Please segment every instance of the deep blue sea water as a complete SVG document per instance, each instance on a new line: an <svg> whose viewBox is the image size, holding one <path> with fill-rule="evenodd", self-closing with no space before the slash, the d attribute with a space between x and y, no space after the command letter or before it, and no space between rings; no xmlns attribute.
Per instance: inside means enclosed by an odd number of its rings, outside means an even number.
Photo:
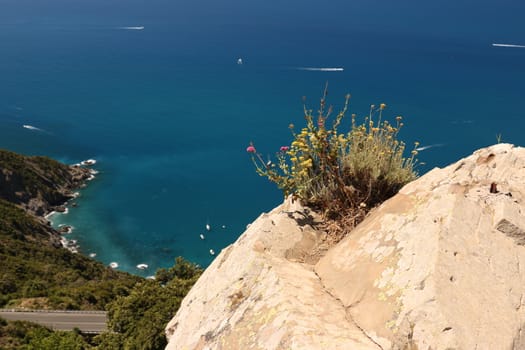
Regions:
<svg viewBox="0 0 525 350"><path fill-rule="evenodd" d="M295 0L279 5L261 1L140 1L58 1L0 0L0 147L27 154L47 155L70 164L95 157L98 174L67 214L53 216L54 225L65 223L76 227L70 238L78 240L83 254L95 253L102 263L118 262L121 269L146 276L157 268L170 266L178 254L206 266L213 260L208 249L218 251L236 239L261 212L270 210L282 201L281 193L263 178L256 176L245 149L251 140L266 155L291 142L287 124L303 125L302 96L306 96L308 105L315 109L325 83L329 82L329 102L340 108L346 93L352 93L351 113L365 116L371 103L388 103L388 116L404 115L405 126L400 137L410 143L418 140L423 145L440 145L420 152L421 174L435 166L443 166L497 141L498 133L505 142L524 145L525 48L492 47L492 42L525 45L525 31L521 19L525 6L517 1L444 1L434 4L422 4L411 1L335 1L319 2ZM297 70L301 67L343 67L344 71L330 72ZM139 271L134 267L140 263L149 263L149 270ZM29 130L22 125L31 125L41 130ZM209 233L204 230L207 223L213 228ZM122 28L144 26L143 30Z"/></svg>

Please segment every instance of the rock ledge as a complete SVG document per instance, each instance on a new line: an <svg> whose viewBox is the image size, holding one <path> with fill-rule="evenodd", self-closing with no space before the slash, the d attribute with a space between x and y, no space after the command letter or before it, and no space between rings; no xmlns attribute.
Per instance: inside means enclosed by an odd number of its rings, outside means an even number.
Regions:
<svg viewBox="0 0 525 350"><path fill-rule="evenodd" d="M317 261L302 258L321 248L323 235L301 219L306 209L288 201L267 214L261 215L234 244L223 250L202 276L184 300L177 314L167 327L168 349L499 349L525 349L525 339L522 330L525 320L524 308L525 282L525 205L525 149L506 144L498 144L481 150L443 169L435 169L403 188L399 193L376 209L344 239Z"/></svg>

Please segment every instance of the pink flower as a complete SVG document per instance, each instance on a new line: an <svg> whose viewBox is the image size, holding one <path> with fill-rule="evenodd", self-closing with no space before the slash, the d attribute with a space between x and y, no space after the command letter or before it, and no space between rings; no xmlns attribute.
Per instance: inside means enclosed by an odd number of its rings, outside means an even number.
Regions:
<svg viewBox="0 0 525 350"><path fill-rule="evenodd" d="M285 152L289 150L289 147L287 146L281 146L280 149L281 152Z"/></svg>
<svg viewBox="0 0 525 350"><path fill-rule="evenodd" d="M256 153L256 150L254 146L252 145L251 145L247 147L246 150L249 153Z"/></svg>

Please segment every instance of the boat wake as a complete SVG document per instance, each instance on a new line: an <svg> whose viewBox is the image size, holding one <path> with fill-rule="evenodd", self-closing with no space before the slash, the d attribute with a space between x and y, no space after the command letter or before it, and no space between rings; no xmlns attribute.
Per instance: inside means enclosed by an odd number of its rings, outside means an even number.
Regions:
<svg viewBox="0 0 525 350"><path fill-rule="evenodd" d="M146 28L143 26L123 26L121 27L117 27L117 29L122 30L143 30Z"/></svg>
<svg viewBox="0 0 525 350"><path fill-rule="evenodd" d="M429 145L423 146L416 148L416 151L422 151L432 148L438 147L442 147L445 145L443 144L433 144Z"/></svg>
<svg viewBox="0 0 525 350"><path fill-rule="evenodd" d="M37 127L30 125L23 125L22 127L29 130L41 132L46 132L46 131Z"/></svg>
<svg viewBox="0 0 525 350"><path fill-rule="evenodd" d="M295 68L298 70L309 71L314 71L333 72L344 71L344 68L342 67L299 67Z"/></svg>
<svg viewBox="0 0 525 350"><path fill-rule="evenodd" d="M525 45L509 44L493 43L492 46L495 47L501 47L518 48L525 48Z"/></svg>

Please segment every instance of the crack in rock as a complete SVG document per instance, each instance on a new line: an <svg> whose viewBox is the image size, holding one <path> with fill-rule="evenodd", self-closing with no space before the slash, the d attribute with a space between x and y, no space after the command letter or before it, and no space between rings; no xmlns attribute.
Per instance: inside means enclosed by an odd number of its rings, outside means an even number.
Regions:
<svg viewBox="0 0 525 350"><path fill-rule="evenodd" d="M345 312L345 316L346 320L356 326L357 329L368 339L373 343L381 350L385 350L383 347L370 336L369 336L363 328L359 326L350 313L348 309L351 307L345 307L345 306L341 299L336 296L327 289L322 282L322 280L315 270L313 270L313 271L315 275L318 279L320 284L323 289L323 291L339 303L344 310Z"/></svg>

